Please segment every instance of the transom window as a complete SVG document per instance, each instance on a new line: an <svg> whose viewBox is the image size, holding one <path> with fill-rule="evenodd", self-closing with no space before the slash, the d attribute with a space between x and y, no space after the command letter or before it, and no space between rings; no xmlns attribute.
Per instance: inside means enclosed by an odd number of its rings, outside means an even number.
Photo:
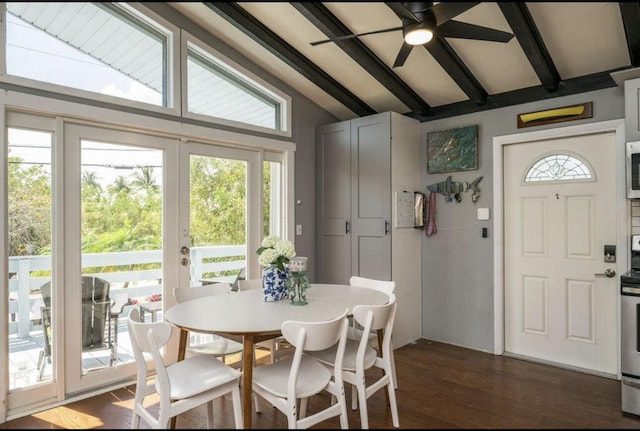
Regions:
<svg viewBox="0 0 640 431"><path fill-rule="evenodd" d="M223 60L221 54L215 52L194 37L189 35L186 43L187 61L186 76L186 98L187 116L204 119L203 116L212 118L217 122L239 122L257 128L283 132L287 132L287 119L285 113L290 103L287 97L253 75L227 60Z"/></svg>
<svg viewBox="0 0 640 431"><path fill-rule="evenodd" d="M160 106L166 106L167 48L168 36L155 27L138 20L121 8L108 3L8 2L6 6L7 10L6 43L6 61L7 73L11 75Z"/></svg>
<svg viewBox="0 0 640 431"><path fill-rule="evenodd" d="M571 155L565 154L553 154L546 156L538 161L530 168L525 177L525 183L548 181L582 180L591 179L592 175L590 170L586 163Z"/></svg>

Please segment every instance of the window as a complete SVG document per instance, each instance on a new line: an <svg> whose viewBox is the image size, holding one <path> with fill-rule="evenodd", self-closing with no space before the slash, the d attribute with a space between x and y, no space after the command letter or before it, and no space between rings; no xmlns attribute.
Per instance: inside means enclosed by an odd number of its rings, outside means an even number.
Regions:
<svg viewBox="0 0 640 431"><path fill-rule="evenodd" d="M194 38L187 35L186 47L186 98L182 99L187 111L184 115L202 119L212 120L241 127L252 126L256 130L287 132L288 116L290 101L286 96L271 88L256 77L252 77L248 71L241 71L239 66L232 66L230 60L222 59L220 54L215 54Z"/></svg>
<svg viewBox="0 0 640 431"><path fill-rule="evenodd" d="M160 106L167 106L167 56L168 35L160 29L138 19L122 7L107 3L6 2L6 60L7 74L15 76Z"/></svg>
<svg viewBox="0 0 640 431"><path fill-rule="evenodd" d="M538 161L530 168L525 177L525 183L529 183L547 181L586 180L592 178L591 171L586 163L573 156L566 154L554 154L544 157Z"/></svg>

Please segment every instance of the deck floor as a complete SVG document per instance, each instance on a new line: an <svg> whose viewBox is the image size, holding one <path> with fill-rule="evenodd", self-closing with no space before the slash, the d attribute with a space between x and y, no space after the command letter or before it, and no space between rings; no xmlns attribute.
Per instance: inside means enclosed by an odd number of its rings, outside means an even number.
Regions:
<svg viewBox="0 0 640 431"><path fill-rule="evenodd" d="M34 326L27 339L15 336L9 337L9 362L10 390L31 385L38 382L39 373L38 364L39 358L43 353L44 340L41 326ZM117 331L117 356L113 366L128 362L134 358L127 326L127 320L128 310L118 318ZM110 349L88 351L82 354L83 374L110 366ZM47 363L43 372L41 381L51 380L51 364ZM162 319L162 311L157 314L158 319ZM149 316L146 320L150 320Z"/></svg>

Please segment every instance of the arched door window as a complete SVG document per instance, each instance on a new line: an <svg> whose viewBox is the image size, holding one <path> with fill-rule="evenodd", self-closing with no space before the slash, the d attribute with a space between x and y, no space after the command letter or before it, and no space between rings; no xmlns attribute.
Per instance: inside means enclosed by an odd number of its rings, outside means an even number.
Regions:
<svg viewBox="0 0 640 431"><path fill-rule="evenodd" d="M551 154L544 157L533 164L526 174L524 180L525 183L533 183L547 181L587 180L593 180L592 171L587 163L572 155L566 154Z"/></svg>

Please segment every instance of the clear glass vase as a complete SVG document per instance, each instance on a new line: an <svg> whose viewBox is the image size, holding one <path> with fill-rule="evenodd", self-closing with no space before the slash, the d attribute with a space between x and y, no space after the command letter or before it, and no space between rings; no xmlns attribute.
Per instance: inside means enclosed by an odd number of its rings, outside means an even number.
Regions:
<svg viewBox="0 0 640 431"><path fill-rule="evenodd" d="M309 287L309 283L306 271L290 271L286 283L288 295L291 305L305 305L308 303L306 297L306 292Z"/></svg>

